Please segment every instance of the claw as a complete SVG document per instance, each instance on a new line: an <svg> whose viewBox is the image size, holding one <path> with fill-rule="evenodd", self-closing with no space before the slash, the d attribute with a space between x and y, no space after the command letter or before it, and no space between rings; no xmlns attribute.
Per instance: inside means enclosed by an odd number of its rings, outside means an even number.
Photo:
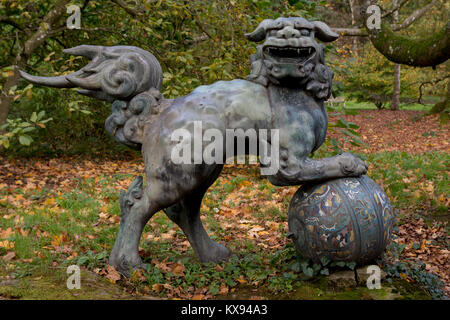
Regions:
<svg viewBox="0 0 450 320"><path fill-rule="evenodd" d="M84 68L80 70L65 76L48 77L34 76L22 71L19 71L22 78L23 78L30 82L35 84L58 88L68 88L81 87L86 89L95 90L101 89L101 85L95 78L79 77L80 75L84 74L86 70ZM63 50L67 54L83 56L92 59L94 59L99 56L104 47L103 46L83 45ZM92 65L92 62L87 65Z"/></svg>
<svg viewBox="0 0 450 320"><path fill-rule="evenodd" d="M104 47L103 46L87 45L81 45L72 48L64 49L63 52L67 54L79 56L83 56L92 59L100 54Z"/></svg>
<svg viewBox="0 0 450 320"><path fill-rule="evenodd" d="M46 77L34 76L20 70L19 71L21 77L34 84L42 85L51 87L60 88L72 88L76 86L70 82L67 80L66 76Z"/></svg>
<svg viewBox="0 0 450 320"><path fill-rule="evenodd" d="M79 87L90 90L98 90L102 89L100 81L98 81L96 75L89 77L80 77L79 78L77 74L71 74L66 76L67 80L71 83L72 83L74 87Z"/></svg>
<svg viewBox="0 0 450 320"><path fill-rule="evenodd" d="M77 92L84 95L92 97L97 99L106 101L111 102L113 102L115 99L102 91L89 90L81 89L77 89Z"/></svg>

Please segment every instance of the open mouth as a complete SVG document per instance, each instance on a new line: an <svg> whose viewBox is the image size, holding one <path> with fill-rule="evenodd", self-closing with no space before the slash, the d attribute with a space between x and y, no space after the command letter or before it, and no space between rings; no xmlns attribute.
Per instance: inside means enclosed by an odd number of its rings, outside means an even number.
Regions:
<svg viewBox="0 0 450 320"><path fill-rule="evenodd" d="M299 62L304 61L309 58L315 53L315 49L312 47L286 47L268 46L264 48L264 52L269 55L276 59L290 61L295 62Z"/></svg>

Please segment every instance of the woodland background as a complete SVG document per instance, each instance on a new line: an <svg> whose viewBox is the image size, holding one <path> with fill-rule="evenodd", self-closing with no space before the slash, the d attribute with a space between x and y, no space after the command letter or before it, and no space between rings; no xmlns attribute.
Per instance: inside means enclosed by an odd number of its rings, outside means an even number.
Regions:
<svg viewBox="0 0 450 320"><path fill-rule="evenodd" d="M169 99L187 94L200 84L208 84L218 80L245 78L249 73L249 58L257 45L246 40L242 34L252 31L262 19L283 16L301 16L324 21L334 28L353 28L364 20L360 1L353 0L321 1L285 0L269 1L244 0L240 1L184 1L178 0L156 1L4 1L0 5L0 58L2 97L0 108L0 126L9 118L11 123L3 131L6 135L0 136L0 144L9 148L9 153L52 155L90 153L102 155L127 152L108 137L102 126L111 109L107 104L83 97L72 90L55 90L31 85L19 79L13 64L32 74L49 75L61 75L78 69L86 63L85 58L65 55L61 50L82 44L135 45L151 52L159 59L164 71L163 95ZM345 96L349 101L393 110L405 106L424 110L445 97L448 80L448 62L432 67L419 68L404 66L394 75L395 65L377 51L367 37L343 37L327 46L327 62L335 72L334 96ZM449 5L447 1L403 1L398 20L410 22L407 28L399 29L399 33L419 39L442 29L448 21ZM81 7L81 29L67 30L66 20L69 15L62 9L58 14L50 15L52 8L64 8L69 2ZM401 90L394 95L394 81L396 77L400 80ZM382 8L396 7L390 1L378 1ZM423 109L416 103L429 103ZM382 19L393 21L392 15Z"/></svg>
<svg viewBox="0 0 450 320"><path fill-rule="evenodd" d="M445 299L450 292L450 245L448 231L450 195L448 176L450 146L449 113L449 3L444 0L384 0L375 2L382 8L383 20L401 39L383 31L384 38L373 37L364 27L364 0L311 1L303 0L207 0L94 1L90 0L0 0L0 299L27 298L178 298L201 299L219 298L372 299ZM295 15L323 21L343 35L326 47L326 61L335 73L332 101L327 102L330 119L328 138L314 157L330 156L343 151L354 152L370 164L368 175L384 188L395 208L398 222L391 245L377 262L387 274L382 290L371 291L354 279L339 288L330 284L328 274L335 275L356 267L351 264L314 264L298 256L287 238L287 207L297 187L276 188L259 175L258 167L249 166L226 166L221 176L209 191L202 205L202 218L213 239L223 243L240 257L225 264L203 265L197 261L182 232L162 213L158 213L145 229L139 252L148 266L127 280L106 264L120 222L119 190L127 189L134 176L144 172L140 154L116 143L104 130L104 122L110 111L110 105L78 94L73 90L59 90L31 85L18 77L18 68L37 75L62 75L79 69L87 63L85 58L65 55L61 50L82 44L113 45L134 45L154 53L164 70L163 95L170 99L186 94L201 84L246 77L249 73L249 58L257 45L246 40L243 35L253 30L262 19ZM67 266L75 263L83 267L82 291L70 291L65 286ZM66 28L66 7L69 3L81 7L81 30ZM389 53L391 39L417 56Z"/></svg>

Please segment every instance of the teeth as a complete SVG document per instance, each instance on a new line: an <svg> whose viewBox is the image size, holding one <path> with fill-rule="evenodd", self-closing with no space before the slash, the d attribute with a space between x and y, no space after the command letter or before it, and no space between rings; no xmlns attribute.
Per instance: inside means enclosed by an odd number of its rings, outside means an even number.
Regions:
<svg viewBox="0 0 450 320"><path fill-rule="evenodd" d="M296 56L299 58L305 58L312 55L314 53L314 49L310 47L305 48L285 47L268 47L267 52L272 55L276 56L278 55L282 57L283 56L293 58Z"/></svg>

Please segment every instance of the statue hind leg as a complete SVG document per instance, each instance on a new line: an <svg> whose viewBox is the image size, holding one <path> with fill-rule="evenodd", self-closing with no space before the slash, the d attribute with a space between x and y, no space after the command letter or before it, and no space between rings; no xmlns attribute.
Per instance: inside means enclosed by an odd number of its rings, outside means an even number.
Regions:
<svg viewBox="0 0 450 320"><path fill-rule="evenodd" d="M177 203L164 210L168 217L180 227L187 237L190 243L201 262L217 262L226 260L230 257L231 253L228 249L210 239L210 238L205 230L200 218L200 208L203 197L207 190L218 177L224 165L217 165L210 177L190 194Z"/></svg>
<svg viewBox="0 0 450 320"><path fill-rule="evenodd" d="M126 192L122 191L120 196L121 218L119 231L109 258L109 264L115 267L116 270L127 276L132 268L139 267L142 263L138 253L139 244L142 232L149 219L157 212L169 206L178 201L178 194L175 192L161 193L162 187L166 187L164 181L151 179L145 188L143 188L143 178L140 176L135 178Z"/></svg>
<svg viewBox="0 0 450 320"><path fill-rule="evenodd" d="M189 165L190 170L181 170L182 173L173 170L168 166L157 166L152 168L155 169L147 174L148 184L143 189L143 177L137 177L131 184L127 192L121 191L120 202L122 215L119 229L114 246L110 255L109 264L128 277L130 269L140 266L142 262L138 253L138 249L141 236L144 227L150 218L157 212L167 208L167 215L182 228L202 261L216 261L226 259L229 255L229 251L224 247L212 241L208 236L202 225L199 214L201 201L207 189L217 178L223 165L202 166L198 167Z"/></svg>
<svg viewBox="0 0 450 320"><path fill-rule="evenodd" d="M152 207L148 194L143 188L143 178L139 175L131 184L127 192L121 191L120 200L121 216L120 227L115 242L114 246L110 254L109 260L109 264L115 267L117 271L129 277L129 272L131 268L137 267L142 264L141 258L139 257L138 250L140 238L144 227L147 222L159 209Z"/></svg>

